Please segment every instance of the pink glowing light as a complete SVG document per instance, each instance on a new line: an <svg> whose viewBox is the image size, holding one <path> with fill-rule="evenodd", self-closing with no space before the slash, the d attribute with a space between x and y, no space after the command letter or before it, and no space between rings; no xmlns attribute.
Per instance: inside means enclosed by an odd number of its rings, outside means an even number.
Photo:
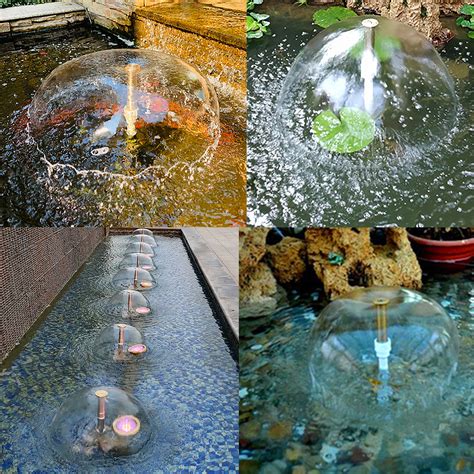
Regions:
<svg viewBox="0 0 474 474"><path fill-rule="evenodd" d="M135 312L139 314L148 314L150 312L150 308L146 307L144 307L140 306L135 309Z"/></svg>
<svg viewBox="0 0 474 474"><path fill-rule="evenodd" d="M142 265L142 268L146 270L151 270L153 268L152 265Z"/></svg>
<svg viewBox="0 0 474 474"><path fill-rule="evenodd" d="M124 436L130 436L136 434L140 429L140 421L135 417L131 415L125 415L116 419L113 423L113 428L115 432L119 435Z"/></svg>
<svg viewBox="0 0 474 474"><path fill-rule="evenodd" d="M128 347L128 352L129 352L134 355L142 354L146 352L147 351L147 347L143 344L135 344L133 345Z"/></svg>

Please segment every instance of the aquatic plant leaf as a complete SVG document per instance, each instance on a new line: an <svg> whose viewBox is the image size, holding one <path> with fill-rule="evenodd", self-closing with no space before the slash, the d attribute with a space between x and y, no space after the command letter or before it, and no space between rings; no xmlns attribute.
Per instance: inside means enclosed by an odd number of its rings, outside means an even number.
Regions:
<svg viewBox="0 0 474 474"><path fill-rule="evenodd" d="M460 10L460 13L466 15L474 15L474 5L470 5L466 4L462 6Z"/></svg>
<svg viewBox="0 0 474 474"><path fill-rule="evenodd" d="M474 39L474 31L470 31L469 33L468 31L468 37L472 39Z"/></svg>
<svg viewBox="0 0 474 474"><path fill-rule="evenodd" d="M357 16L357 14L349 8L337 6L333 6L326 9L317 10L313 15L313 22L317 25L323 28L326 28L339 21L352 17Z"/></svg>
<svg viewBox="0 0 474 474"><path fill-rule="evenodd" d="M344 258L343 256L334 252L330 252L327 259L330 264L333 265L338 265L338 266L343 264L345 259Z"/></svg>
<svg viewBox="0 0 474 474"><path fill-rule="evenodd" d="M246 30L247 32L259 30L259 26L258 21L257 21L252 17L248 15L246 17Z"/></svg>
<svg viewBox="0 0 474 474"><path fill-rule="evenodd" d="M373 141L375 134L375 123L372 117L366 112L357 108L345 107L340 110L339 118L329 109L322 112L314 118L313 125L313 131L318 142L327 150L339 153L352 153L361 150Z"/></svg>

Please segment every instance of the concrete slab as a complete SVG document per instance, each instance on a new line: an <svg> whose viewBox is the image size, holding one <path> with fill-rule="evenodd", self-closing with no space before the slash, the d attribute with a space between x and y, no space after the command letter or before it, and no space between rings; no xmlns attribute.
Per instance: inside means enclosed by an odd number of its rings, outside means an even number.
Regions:
<svg viewBox="0 0 474 474"><path fill-rule="evenodd" d="M52 3L48 3L4 8L0 9L0 22L7 22L46 16L78 12L84 12L85 8L78 4L71 2L56 2Z"/></svg>
<svg viewBox="0 0 474 474"><path fill-rule="evenodd" d="M199 266L237 341L239 337L238 260L239 247L238 238L238 228L182 228L183 236L195 257L196 261Z"/></svg>

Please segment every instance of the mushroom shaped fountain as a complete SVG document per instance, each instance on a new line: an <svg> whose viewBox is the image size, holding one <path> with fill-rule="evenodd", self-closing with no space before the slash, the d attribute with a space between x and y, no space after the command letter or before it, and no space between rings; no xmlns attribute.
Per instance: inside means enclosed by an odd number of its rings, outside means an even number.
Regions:
<svg viewBox="0 0 474 474"><path fill-rule="evenodd" d="M144 339L140 332L132 326L125 324L119 323L107 327L101 332L95 341L94 346L94 356L106 360L112 360L119 362L132 361L144 356L147 352L148 348L144 343Z"/></svg>
<svg viewBox="0 0 474 474"><path fill-rule="evenodd" d="M152 289L155 285L155 281L151 274L146 270L136 267L125 267L120 270L113 278L113 282L116 286L127 289L138 290L138 291Z"/></svg>
<svg viewBox="0 0 474 474"><path fill-rule="evenodd" d="M150 236L142 234L133 234L130 238L130 242L142 243L146 243L152 247L152 248L157 247L156 241L155 240L153 236Z"/></svg>
<svg viewBox="0 0 474 474"><path fill-rule="evenodd" d="M110 458L135 454L144 448L151 436L152 430L148 416L138 400L127 392L114 387L95 387L84 389L68 396L52 420L49 436L49 440L57 452L63 457L73 462L102 464Z"/></svg>
<svg viewBox="0 0 474 474"><path fill-rule="evenodd" d="M277 103L277 113L284 145L308 157L325 151L337 154L348 154L360 152L360 156L367 156L367 151L403 155L408 150L429 148L448 135L456 121L457 99L452 78L440 57L430 42L410 26L378 16L355 16L332 25L321 32L305 46L294 62L285 80Z"/></svg>
<svg viewBox="0 0 474 474"><path fill-rule="evenodd" d="M153 257L154 255L154 251L152 247L147 243L143 242L130 242L125 251L126 255L141 253L139 254L145 254L146 256Z"/></svg>
<svg viewBox="0 0 474 474"><path fill-rule="evenodd" d="M145 316L151 314L151 306L147 298L139 291L129 289L125 289L118 292L110 298L107 304L107 311L114 315L119 315L124 318L128 318L136 316Z"/></svg>
<svg viewBox="0 0 474 474"><path fill-rule="evenodd" d="M130 253L125 256L122 260L120 264L121 268L127 267L131 267L135 266L143 269L149 271L154 270L155 266L153 261L151 257L144 253Z"/></svg>
<svg viewBox="0 0 474 474"><path fill-rule="evenodd" d="M59 66L45 79L33 98L29 111L32 135L48 161L52 164L70 168L81 173L94 172L105 172L135 175L152 166L166 170L178 162L194 162L213 150L217 145L220 132L218 102L213 88L197 70L182 60L158 51L134 49L115 49L96 52L79 57Z"/></svg>
<svg viewBox="0 0 474 474"><path fill-rule="evenodd" d="M372 421L385 419L427 408L440 398L457 368L458 348L458 336L456 326L440 305L418 292L394 287L374 287L366 289L358 289L332 302L321 312L314 325L310 341L309 367L312 381L312 392L315 398L320 401L337 417L346 417Z"/></svg>

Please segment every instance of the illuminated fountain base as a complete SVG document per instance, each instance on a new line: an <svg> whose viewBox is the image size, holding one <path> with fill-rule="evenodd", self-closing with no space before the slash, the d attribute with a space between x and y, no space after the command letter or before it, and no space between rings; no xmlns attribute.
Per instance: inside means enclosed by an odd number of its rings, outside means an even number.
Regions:
<svg viewBox="0 0 474 474"><path fill-rule="evenodd" d="M54 417L49 435L49 439L56 451L63 457L75 462L88 461L100 461L110 457L133 455L142 450L149 440L152 432L151 424L145 411L137 399L123 390L112 387L95 387L82 390L68 397Z"/></svg>
<svg viewBox="0 0 474 474"><path fill-rule="evenodd" d="M393 419L400 415L427 408L440 398L457 367L458 337L456 327L440 305L417 292L404 289L385 287L374 287L354 291L336 300L327 306L317 319L311 336L309 366L312 382L312 392L315 399L322 402L336 417L369 421Z"/></svg>

